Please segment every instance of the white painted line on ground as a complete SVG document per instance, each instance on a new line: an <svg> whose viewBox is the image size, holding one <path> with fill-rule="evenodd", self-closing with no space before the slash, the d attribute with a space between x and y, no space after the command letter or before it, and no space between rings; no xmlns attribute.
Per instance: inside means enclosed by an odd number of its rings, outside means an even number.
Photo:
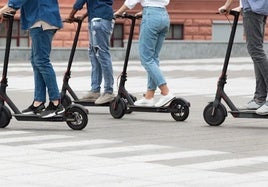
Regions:
<svg viewBox="0 0 268 187"><path fill-rule="evenodd" d="M113 140L97 139L96 140L92 140L76 141L61 142L43 143L39 144L23 145L18 147L32 148L43 149L57 148L61 148L75 146L83 146L90 145L105 144L120 143L120 141Z"/></svg>
<svg viewBox="0 0 268 187"><path fill-rule="evenodd" d="M167 146L153 145L148 144L146 145L128 146L116 147L102 148L86 150L67 151L65 152L67 153L77 154L86 155L96 155L110 153L130 152L136 151L147 150L151 150L160 149L171 148Z"/></svg>
<svg viewBox="0 0 268 187"><path fill-rule="evenodd" d="M187 151L170 153L156 154L147 155L137 156L124 157L123 159L125 159L133 161L140 161L144 162L155 161L166 160L177 159L194 157L198 157L215 155L224 154L228 154L228 152L213 151L207 150L197 150L195 151Z"/></svg>
<svg viewBox="0 0 268 187"><path fill-rule="evenodd" d="M43 135L41 136L35 136L19 137L6 138L6 136L4 139L0 139L0 143L11 143L27 141L35 141L46 140L59 139L70 138L70 136L58 135Z"/></svg>
<svg viewBox="0 0 268 187"><path fill-rule="evenodd" d="M0 136L3 135L14 135L23 134L30 133L32 132L26 131L11 131L7 130L9 131L6 130L4 131L0 131Z"/></svg>
<svg viewBox="0 0 268 187"><path fill-rule="evenodd" d="M183 165L184 168L190 168L206 170L212 170L225 168L241 166L249 166L251 165L264 163L268 162L268 157L264 156L260 156L258 157L253 157L234 159L228 159L224 160L207 162L192 164L187 165ZM181 167L183 166L179 166L177 167Z"/></svg>

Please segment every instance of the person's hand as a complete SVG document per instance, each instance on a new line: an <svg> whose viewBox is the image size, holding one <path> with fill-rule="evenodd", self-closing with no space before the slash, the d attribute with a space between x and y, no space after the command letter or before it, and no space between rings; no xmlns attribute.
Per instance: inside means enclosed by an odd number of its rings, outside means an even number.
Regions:
<svg viewBox="0 0 268 187"><path fill-rule="evenodd" d="M0 13L0 23L2 23L4 18L3 19L3 14Z"/></svg>
<svg viewBox="0 0 268 187"><path fill-rule="evenodd" d="M73 21L74 17L68 17L64 19L63 22L72 23L73 23Z"/></svg>
<svg viewBox="0 0 268 187"><path fill-rule="evenodd" d="M221 7L218 9L218 10L220 14L228 14L229 10L229 8L225 5Z"/></svg>
<svg viewBox="0 0 268 187"><path fill-rule="evenodd" d="M2 7L0 10L0 23L2 23L4 19L3 15L5 7Z"/></svg>
<svg viewBox="0 0 268 187"><path fill-rule="evenodd" d="M137 13L134 15L137 17L142 17L142 11L141 11Z"/></svg>
<svg viewBox="0 0 268 187"><path fill-rule="evenodd" d="M231 10L235 11L240 12L241 12L241 8L242 10L241 6L239 6L237 7Z"/></svg>
<svg viewBox="0 0 268 187"><path fill-rule="evenodd" d="M116 11L115 13L114 11L114 15L113 13L114 18L119 18L117 17L122 16L122 13L118 11Z"/></svg>
<svg viewBox="0 0 268 187"><path fill-rule="evenodd" d="M72 9L71 13L69 15L65 20L64 18L64 22L72 23L74 19L74 17L78 10L76 10Z"/></svg>

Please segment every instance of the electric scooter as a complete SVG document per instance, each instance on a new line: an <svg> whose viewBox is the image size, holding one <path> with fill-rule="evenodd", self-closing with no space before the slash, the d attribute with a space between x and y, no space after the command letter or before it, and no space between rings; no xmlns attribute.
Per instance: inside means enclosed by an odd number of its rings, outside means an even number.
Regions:
<svg viewBox="0 0 268 187"><path fill-rule="evenodd" d="M85 106L109 106L109 102L101 104L95 104L95 102L94 101L90 101L80 100L71 87L69 83L69 79L71 78L71 69L75 53L79 37L83 21L89 15L85 14L81 17L77 17L70 20L65 20L64 22L70 23L74 22L77 23L77 27L71 50L70 56L69 57L67 69L64 75L62 88L61 93L62 102L64 106L68 106L71 105L72 102ZM70 95L71 95L72 99L67 94L67 90Z"/></svg>
<svg viewBox="0 0 268 187"><path fill-rule="evenodd" d="M28 115L22 113L12 101L8 96L6 92L6 89L8 85L7 76L9 61L10 48L11 46L12 32L14 17L15 13L7 13L3 16L8 22L8 26L6 44L4 60L3 67L2 78L0 84L0 128L4 128L7 127L13 115L19 121L43 121L60 122L65 121L70 128L74 130L81 130L85 128L88 122L88 112L80 105L76 104L68 106L65 110L65 114L58 115L48 118L43 118L39 115L32 114ZM10 108L14 113L14 114L11 113ZM4 104L6 103L9 107L9 108Z"/></svg>
<svg viewBox="0 0 268 187"><path fill-rule="evenodd" d="M230 109L229 113L235 118L268 118L268 115L260 115L256 114L255 110L244 110L238 109L227 95L224 90L224 87L227 82L227 75L226 75L228 67L233 44L235 36L237 26L239 18L240 12L234 11L232 10L228 13L234 17L231 31L228 44L226 53L223 65L222 72L218 80L217 89L214 101L213 102L209 102L207 106L204 108L203 113L203 117L207 124L211 126L218 126L222 124L227 116L227 112L226 108L221 102L222 98L223 99Z"/></svg>
<svg viewBox="0 0 268 187"><path fill-rule="evenodd" d="M125 59L123 67L123 72L121 73L119 86L118 91L118 93L116 97L110 104L110 113L115 119L119 119L123 117L126 112L134 112L132 111L141 112L150 112L167 113L171 113L171 116L177 121L182 121L186 120L189 114L189 110L190 104L189 102L182 98L175 98L170 102L168 106L158 107L135 106L134 103L136 99L133 95L129 94L125 87L125 83L127 80L127 70L129 58L132 42L136 20L141 18L141 16L136 16L125 13L123 15L119 15L116 17L120 17L126 19L130 19L131 21L130 33L129 36L127 46Z"/></svg>

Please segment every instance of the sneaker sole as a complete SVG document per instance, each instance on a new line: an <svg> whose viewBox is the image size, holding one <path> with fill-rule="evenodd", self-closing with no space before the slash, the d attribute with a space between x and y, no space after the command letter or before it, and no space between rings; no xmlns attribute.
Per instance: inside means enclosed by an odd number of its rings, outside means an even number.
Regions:
<svg viewBox="0 0 268 187"><path fill-rule="evenodd" d="M59 115L65 112L65 110L58 112L56 112L52 113L45 116L41 116L41 118L48 118L53 117L57 115Z"/></svg>
<svg viewBox="0 0 268 187"><path fill-rule="evenodd" d="M100 102L96 102L95 100L95 104L98 105L112 102L114 99L115 98L108 100Z"/></svg>
<svg viewBox="0 0 268 187"><path fill-rule="evenodd" d="M166 104L160 105L162 106L155 105L155 107L163 107L169 103L177 97L174 97L172 98L168 101L164 103Z"/></svg>
<svg viewBox="0 0 268 187"><path fill-rule="evenodd" d="M268 112L263 113L259 112L256 112L256 114L261 115L268 115Z"/></svg>

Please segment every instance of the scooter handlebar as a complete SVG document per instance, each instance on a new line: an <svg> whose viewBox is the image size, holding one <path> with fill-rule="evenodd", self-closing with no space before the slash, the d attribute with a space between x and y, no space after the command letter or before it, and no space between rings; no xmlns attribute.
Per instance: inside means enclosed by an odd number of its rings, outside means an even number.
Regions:
<svg viewBox="0 0 268 187"><path fill-rule="evenodd" d="M228 11L224 9L221 9L220 12L222 14L229 14L235 16L240 14L240 12L234 10L230 10ZM218 13L219 13L219 12L218 11Z"/></svg>
<svg viewBox="0 0 268 187"><path fill-rule="evenodd" d="M17 13L14 11L10 11L12 12L7 12L3 14L4 18L6 18L15 17L13 16Z"/></svg>
<svg viewBox="0 0 268 187"><path fill-rule="evenodd" d="M138 19L142 18L142 15L132 15L125 12L121 15L117 15L119 14L114 15L114 19L119 18L123 18L134 19Z"/></svg>
<svg viewBox="0 0 268 187"><path fill-rule="evenodd" d="M70 23L76 22L77 23L81 22L89 15L85 14L80 17L76 17L68 19L64 19L63 22Z"/></svg>

